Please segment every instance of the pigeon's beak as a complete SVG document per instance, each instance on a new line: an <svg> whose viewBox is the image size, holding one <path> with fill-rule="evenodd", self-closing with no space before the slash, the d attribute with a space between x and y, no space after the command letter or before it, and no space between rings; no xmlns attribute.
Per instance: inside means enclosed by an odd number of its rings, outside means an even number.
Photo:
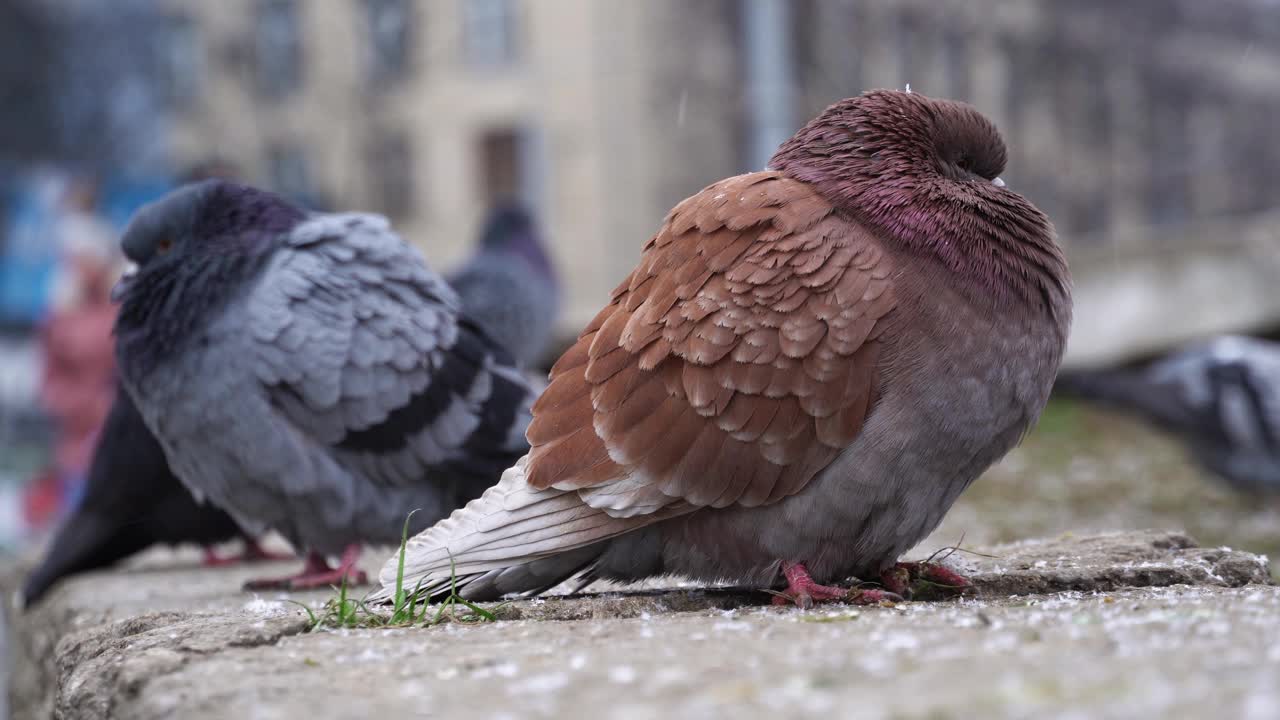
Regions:
<svg viewBox="0 0 1280 720"><path fill-rule="evenodd" d="M1006 184L1001 177L996 177L990 182L997 187L1004 188Z"/></svg>
<svg viewBox="0 0 1280 720"><path fill-rule="evenodd" d="M131 262L127 266L119 279L114 286L111 293L111 301L116 303L120 302L128 291L138 270L137 264Z"/></svg>

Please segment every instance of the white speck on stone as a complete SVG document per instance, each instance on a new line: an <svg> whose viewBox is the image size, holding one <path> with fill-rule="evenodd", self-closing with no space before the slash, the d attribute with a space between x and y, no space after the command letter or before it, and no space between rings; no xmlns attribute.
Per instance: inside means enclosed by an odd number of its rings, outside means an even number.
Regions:
<svg viewBox="0 0 1280 720"><path fill-rule="evenodd" d="M634 668L630 666L617 666L610 669L608 675L611 682L618 684L629 684L635 681L636 677L636 672Z"/></svg>
<svg viewBox="0 0 1280 720"><path fill-rule="evenodd" d="M251 614L272 616L284 613L286 610L284 603L278 601L266 600L255 596L252 600L248 601L243 607L244 611Z"/></svg>
<svg viewBox="0 0 1280 720"><path fill-rule="evenodd" d="M586 664L587 660L584 655L579 654L573 656L570 660L569 665L572 670L581 670Z"/></svg>
<svg viewBox="0 0 1280 720"><path fill-rule="evenodd" d="M666 686L679 684L687 682L689 678L689 674L687 670L682 668L670 666L664 666L657 669L650 680L654 685L661 686ZM1280 652L1279 648L1276 652Z"/></svg>
<svg viewBox="0 0 1280 720"><path fill-rule="evenodd" d="M525 694L543 694L555 692L563 688L569 684L569 678L567 674L561 673L547 673L545 674L531 676L521 681L517 681L508 686L508 694L516 695Z"/></svg>
<svg viewBox="0 0 1280 720"><path fill-rule="evenodd" d="M907 634L891 634L883 640L880 646L882 650L915 650L920 644L920 640L915 636Z"/></svg>

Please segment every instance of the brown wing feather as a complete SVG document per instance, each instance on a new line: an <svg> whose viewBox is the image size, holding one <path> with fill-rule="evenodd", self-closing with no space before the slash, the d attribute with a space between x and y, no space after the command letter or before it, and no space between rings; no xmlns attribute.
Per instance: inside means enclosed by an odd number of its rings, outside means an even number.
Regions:
<svg viewBox="0 0 1280 720"><path fill-rule="evenodd" d="M678 204L646 247L636 271L614 291L611 301L552 370L550 385L534 406L527 482L535 488L577 489L588 504L622 516L684 501L692 506L760 505L794 494L855 438L874 403L882 321L894 308L890 260L867 231L840 215L810 187L770 171L729 178Z"/></svg>

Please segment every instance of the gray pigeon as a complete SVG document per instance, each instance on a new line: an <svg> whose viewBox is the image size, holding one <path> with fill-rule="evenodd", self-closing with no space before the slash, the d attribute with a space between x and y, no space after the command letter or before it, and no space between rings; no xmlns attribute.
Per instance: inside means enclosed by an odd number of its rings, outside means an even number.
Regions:
<svg viewBox="0 0 1280 720"><path fill-rule="evenodd" d="M1055 386L1055 391L1132 412L1181 438L1201 465L1245 492L1280 493L1280 343L1245 337L1223 336L1189 347L1139 369L1084 370L1061 373Z"/></svg>
<svg viewBox="0 0 1280 720"><path fill-rule="evenodd" d="M454 589L475 600L542 590L571 577L631 581L664 574L769 586L786 582L782 596L802 605L821 600L880 601L924 578L963 588L965 579L933 563L899 563L898 558L933 530L965 487L1017 443L1043 410L1062 355L1071 318L1070 275L1047 217L1000 180L1007 152L996 127L969 105L900 92L877 91L836 103L785 143L765 170L720 180L676 205L644 247L638 265L553 368L527 433L532 449L495 487L408 543L404 554L405 584L434 595ZM393 594L397 565L395 556L382 570L380 599ZM851 576L883 582L885 590L835 586Z"/></svg>
<svg viewBox="0 0 1280 720"><path fill-rule="evenodd" d="M122 249L136 267L118 285L117 355L123 382L176 473L198 499L208 498L251 534L274 528L309 556L301 576L252 583L253 587L313 588L351 577L361 543L397 544L406 517L412 510L414 527L424 527L480 493L525 450L531 391L504 349L460 312L456 295L378 215L307 213L266 192L217 179L183 187L139 211L125 232ZM324 557L342 553L342 563L334 570Z"/></svg>
<svg viewBox="0 0 1280 720"><path fill-rule="evenodd" d="M459 296L463 310L489 332L490 336L507 348L522 368L533 368L542 359L554 331L558 314L560 293L557 276L532 216L520 206L512 203L502 203L491 212L482 232L478 249L465 265L447 279Z"/></svg>

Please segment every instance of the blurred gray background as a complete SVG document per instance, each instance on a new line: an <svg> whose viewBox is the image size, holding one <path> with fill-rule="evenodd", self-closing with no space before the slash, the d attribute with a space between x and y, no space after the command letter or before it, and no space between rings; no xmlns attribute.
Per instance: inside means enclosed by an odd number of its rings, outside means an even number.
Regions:
<svg viewBox="0 0 1280 720"><path fill-rule="evenodd" d="M93 173L119 194L169 182L195 163L222 160L251 180L323 207L382 211L444 267L461 257L492 198L516 193L543 216L571 287L564 333L573 334L593 313L672 204L716 178L761 167L778 142L832 101L870 88L895 87L971 101L998 122L1013 152L1006 179L1050 214L1071 254L1080 288L1071 362L1103 361L1223 328L1262 328L1280 319L1280 295L1269 291L1277 265L1273 213L1280 176L1280 148L1269 132L1280 109L1280 7L1267 0L952 0L657 0L646 2L491 0L10 0L1 10L0 159L10 179L39 167Z"/></svg>

